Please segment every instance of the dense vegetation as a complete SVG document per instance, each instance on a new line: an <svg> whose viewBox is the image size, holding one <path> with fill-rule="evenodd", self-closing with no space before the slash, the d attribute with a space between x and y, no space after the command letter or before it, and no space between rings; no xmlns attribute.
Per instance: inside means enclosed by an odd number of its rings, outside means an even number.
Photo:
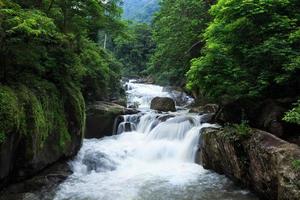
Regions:
<svg viewBox="0 0 300 200"><path fill-rule="evenodd" d="M299 123L300 119L299 110L299 102L295 103L300 93L300 17L299 13L300 5L299 0L249 0L245 1L239 0L223 0L215 1L193 0L162 0L160 4L160 11L155 15L152 26L153 40L156 46L148 64L147 72L151 74L158 83L182 86L186 83L188 89L199 99L212 102L224 103L247 98L253 101L261 101L265 99L284 99L285 102L289 101L291 106L294 101L294 109L287 113L284 119L290 122Z"/></svg>
<svg viewBox="0 0 300 200"><path fill-rule="evenodd" d="M206 46L201 57L193 60L191 69L188 74L189 80L188 86L192 89L199 90L206 96L216 98L238 98L243 96L264 97L277 98L297 95L300 89L299 70L300 64L299 60L300 52L300 36L299 32L300 18L299 13L300 5L299 1L237 1L239 0L231 1L221 0L209 11L214 19L204 34L206 42Z"/></svg>
<svg viewBox="0 0 300 200"><path fill-rule="evenodd" d="M122 72L123 76L147 76L147 65L155 47L154 43L152 39L151 27L149 25L140 23L134 23L129 25L126 33L126 37L122 36L118 37L114 40L114 52L116 56L123 65Z"/></svg>
<svg viewBox="0 0 300 200"><path fill-rule="evenodd" d="M88 0L79 1L67 0L54 1L50 0L29 1L15 0L0 0L0 62L1 67L0 76L0 142L3 142L8 135L13 132L18 132L23 135L39 139L41 149L48 135L55 131L61 134L60 146L64 146L65 141L71 140L68 131L70 113L74 113L72 117L74 122L83 130L84 122L84 104L83 96L87 101L114 98L119 95L120 64L111 53L97 44L98 38L98 31L101 30L112 36L117 36L123 29L123 24L120 20L121 10L117 5L119 1L110 1L104 4L100 1Z"/></svg>
<svg viewBox="0 0 300 200"><path fill-rule="evenodd" d="M161 2L161 8L158 14L155 16L153 24L153 37L157 47L156 48L149 64L149 72L157 79L155 80L162 84L184 85L185 79L185 74L189 68L189 63L191 59L199 55L200 50L203 44L201 37L201 33L207 26L210 16L207 14L209 6L205 1L197 0L189 0L185 1L181 0L165 0Z"/></svg>
<svg viewBox="0 0 300 200"><path fill-rule="evenodd" d="M47 133L53 128L48 123L56 116L67 122L64 114L65 104L72 104L80 112L84 106L83 97L87 101L119 98L121 73L126 76L142 76L151 75L158 83L186 87L197 97L214 102L228 102L243 98L251 98L255 100L286 98L294 99L294 108L285 116L285 120L300 124L299 104L296 100L300 93L300 13L300 2L296 0L221 0L217 1L191 0L173 0L151 1L119 0L105 1L84 0L80 1L66 0L42 0L36 1L0 0L0 54L1 58L0 85L1 106L0 111L0 141L5 140L5 135L16 130L25 133L29 126ZM124 8L123 18L132 20L136 22L121 21L122 12L120 6ZM66 130L63 124L53 124L57 129Z"/></svg>

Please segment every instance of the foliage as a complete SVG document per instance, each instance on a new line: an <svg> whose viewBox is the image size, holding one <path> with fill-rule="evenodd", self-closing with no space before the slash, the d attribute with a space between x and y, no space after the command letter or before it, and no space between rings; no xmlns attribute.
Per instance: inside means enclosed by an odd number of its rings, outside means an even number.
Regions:
<svg viewBox="0 0 300 200"><path fill-rule="evenodd" d="M5 133L9 133L13 131L17 131L21 129L22 119L22 110L19 109L19 106L17 97L13 90L8 87L0 85L0 129L2 141L5 137Z"/></svg>
<svg viewBox="0 0 300 200"><path fill-rule="evenodd" d="M300 100L298 100L298 102L294 105L295 107L293 109L286 113L283 119L284 120L291 123L295 123L300 125Z"/></svg>
<svg viewBox="0 0 300 200"><path fill-rule="evenodd" d="M184 74L188 71L190 59L199 56L200 48L201 50L203 40L199 36L206 27L209 20L208 10L209 6L205 1L199 0L165 0L160 3L161 9L155 16L153 24L153 35L156 47L154 54L151 58L149 72L156 77L157 81L163 84L182 85L184 82Z"/></svg>
<svg viewBox="0 0 300 200"><path fill-rule="evenodd" d="M225 129L226 137L234 141L239 141L241 139L245 139L251 136L251 127L249 125L247 121L242 121L242 123L240 124L227 124L224 129Z"/></svg>
<svg viewBox="0 0 300 200"><path fill-rule="evenodd" d="M205 49L200 57L193 60L191 68L187 74L188 78L188 88L214 100L222 100L225 96L234 99L247 96L258 98L263 97L276 98L296 95L299 90L300 82L299 76L300 36L299 32L300 18L299 12L300 4L299 0L272 0L268 1L262 0L249 0L245 1L237 0L219 0L216 5L212 6L210 12L213 17L213 21L205 31L204 36L206 43Z"/></svg>
<svg viewBox="0 0 300 200"><path fill-rule="evenodd" d="M299 170L300 170L300 160L298 159L296 159L292 161L292 165L294 169Z"/></svg>
<svg viewBox="0 0 300 200"><path fill-rule="evenodd" d="M116 56L123 65L122 70L122 74L126 76L139 76L144 75L147 68L147 64L149 61L150 56L155 47L152 38L151 27L146 24L142 24L132 23L134 24L129 24L127 33L126 37L119 37L114 40L115 45L114 50Z"/></svg>
<svg viewBox="0 0 300 200"><path fill-rule="evenodd" d="M50 135L59 133L58 148L63 151L71 139L75 127L79 134L83 134L85 115L85 104L82 94L87 101L118 97L120 89L120 65L109 51L102 48L98 43L98 31L103 31L112 37L117 37L124 30L124 24L120 21L121 9L117 6L120 0L113 0L108 2L89 0L76 1L72 0L62 1L45 0L37 1L9 0L1 0L0 5L0 95L1 99L0 114L0 137L4 140L9 134L17 132L26 138L26 145L31 146L25 156L31 157L42 148Z"/></svg>

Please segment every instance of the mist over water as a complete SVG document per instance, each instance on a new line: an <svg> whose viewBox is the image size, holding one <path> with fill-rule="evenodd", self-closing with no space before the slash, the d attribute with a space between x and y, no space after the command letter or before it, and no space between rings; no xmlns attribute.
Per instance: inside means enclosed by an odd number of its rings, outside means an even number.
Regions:
<svg viewBox="0 0 300 200"><path fill-rule="evenodd" d="M128 103L133 104L137 101L143 113L129 116L124 116L124 123L119 125L117 131L119 134L101 139L95 139L85 140L81 149L77 156L70 164L74 172L67 180L60 185L55 197L56 200L207 200L219 199L234 200L251 200L257 199L252 194L233 185L233 183L223 176L217 174L206 170L202 166L195 164L195 157L198 147L201 131L205 127L215 127L216 125L202 123L201 116L194 114L189 114L185 111L170 113L163 113L159 114L149 109L150 100L157 96L170 96L167 92L163 92L163 88L159 86L131 82L127 83L128 91ZM129 124L126 129L125 123Z"/></svg>

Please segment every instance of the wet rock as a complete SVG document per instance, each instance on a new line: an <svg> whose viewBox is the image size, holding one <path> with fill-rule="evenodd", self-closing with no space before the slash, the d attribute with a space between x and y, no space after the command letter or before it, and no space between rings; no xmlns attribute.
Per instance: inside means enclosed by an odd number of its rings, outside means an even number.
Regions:
<svg viewBox="0 0 300 200"><path fill-rule="evenodd" d="M140 113L140 111L134 108L125 108L124 114L127 115L131 115Z"/></svg>
<svg viewBox="0 0 300 200"><path fill-rule="evenodd" d="M195 107L191 108L189 112L192 113L206 114L207 113L215 113L219 110L219 106L216 104L207 104L203 106Z"/></svg>
<svg viewBox="0 0 300 200"><path fill-rule="evenodd" d="M176 111L175 104L174 100L168 97L154 97L156 98L152 99L150 108L154 110L165 112L172 111L174 111L172 112Z"/></svg>
<svg viewBox="0 0 300 200"><path fill-rule="evenodd" d="M71 174L72 172L67 162L61 162L55 164L41 172L37 174L33 177L29 179L19 183L12 184L2 190L0 194L0 200L11 200L9 199L16 200L52 200L54 196L55 188Z"/></svg>
<svg viewBox="0 0 300 200"><path fill-rule="evenodd" d="M214 119L215 115L214 113L210 113L206 114L203 114L201 117L201 123L214 123Z"/></svg>
<svg viewBox="0 0 300 200"><path fill-rule="evenodd" d="M113 134L113 132L115 120L119 115L123 115L125 112L125 107L121 106L120 105L108 102L98 101L100 102L96 102L92 105L88 106L87 110L86 125L85 138L100 138L105 136L109 136Z"/></svg>
<svg viewBox="0 0 300 200"><path fill-rule="evenodd" d="M0 197L0 200L41 200L38 196L33 193L23 193L19 194L8 194L4 196Z"/></svg>
<svg viewBox="0 0 300 200"><path fill-rule="evenodd" d="M242 136L227 129L215 130L217 129L205 129L201 136L201 142L197 160L202 163L204 168L213 170L219 173L224 174L236 182L252 189L259 195L261 199L278 200L295 200L300 199L300 187L299 183L300 177L300 167L295 164L295 162L300 162L300 150L299 146L286 142L266 132L255 129L253 129L247 134Z"/></svg>
<svg viewBox="0 0 300 200"><path fill-rule="evenodd" d="M109 158L106 154L99 152L90 152L85 155L82 162L87 167L87 171L91 171L93 170L97 172L102 172L115 170L116 168L116 163L110 159Z"/></svg>
<svg viewBox="0 0 300 200"><path fill-rule="evenodd" d="M175 101L177 106L185 106L193 102L193 99L186 94L181 87L176 87L168 86L163 88L163 92L168 92L168 93Z"/></svg>

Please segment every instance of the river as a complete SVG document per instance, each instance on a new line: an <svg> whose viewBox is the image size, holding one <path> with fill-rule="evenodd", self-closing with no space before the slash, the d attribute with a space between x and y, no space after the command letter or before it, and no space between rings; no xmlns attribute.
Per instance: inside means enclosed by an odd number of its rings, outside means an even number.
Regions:
<svg viewBox="0 0 300 200"><path fill-rule="evenodd" d="M219 199L230 200L257 200L253 194L236 186L226 177L204 169L201 165L195 164L195 157L202 128L217 126L211 124L201 123L201 115L191 114L184 107L193 100L186 95L176 96L182 100L177 112L169 113L157 113L149 109L150 102L155 96L174 97L175 94L156 85L142 84L131 81L126 84L129 105L138 105L142 113L129 116L124 116L125 122L119 125L117 135L98 139L84 140L82 148L74 160L69 163L74 173L59 186L55 195L55 200L215 200ZM130 124L130 131L125 132L124 123Z"/></svg>

